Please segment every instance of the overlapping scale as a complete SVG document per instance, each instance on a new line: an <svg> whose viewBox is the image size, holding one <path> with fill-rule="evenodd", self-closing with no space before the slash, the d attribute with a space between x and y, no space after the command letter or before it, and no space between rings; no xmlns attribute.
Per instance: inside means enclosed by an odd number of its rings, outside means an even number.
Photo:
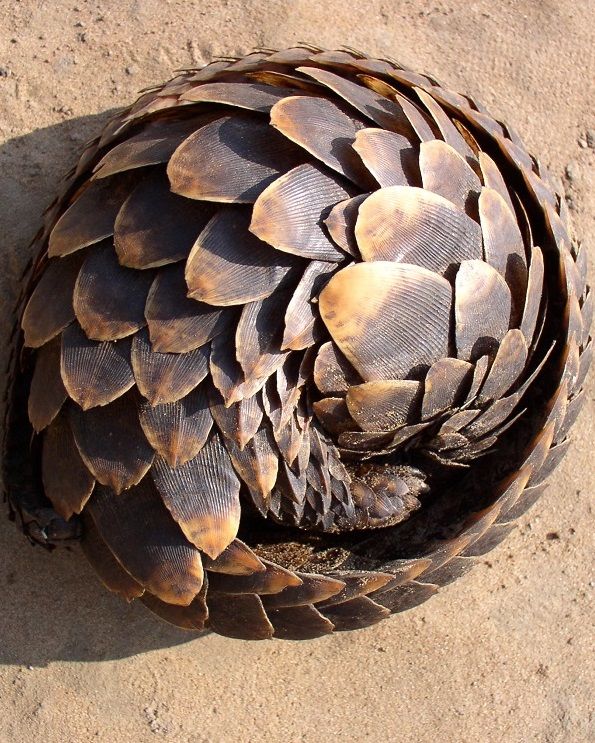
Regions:
<svg viewBox="0 0 595 743"><path fill-rule="evenodd" d="M113 341L130 335L145 325L144 307L153 278L151 272L142 272L124 268L119 263L112 244L107 242L92 249L81 267L74 287L73 300L74 312L79 323L88 338L99 341Z"/></svg>
<svg viewBox="0 0 595 743"><path fill-rule="evenodd" d="M292 270L301 266L300 261L291 255L281 256L259 239L258 233L252 234L248 231L250 220L250 212L224 208L215 215L198 237L187 260L185 274L189 297L216 306L240 305L268 297L277 289Z"/></svg>
<svg viewBox="0 0 595 743"><path fill-rule="evenodd" d="M124 171L167 162L179 144L201 125L200 121L194 119L175 122L169 121L163 122L155 121L151 122L139 133L130 137L106 152L94 169L94 178L103 178ZM206 115L201 121L206 124L211 115Z"/></svg>
<svg viewBox="0 0 595 743"><path fill-rule="evenodd" d="M136 581L121 565L100 535L90 514L85 510L82 515L82 519L84 526L84 531L81 541L81 548L87 559L98 575L103 584L110 590L122 596L128 601L142 597L145 592L144 587Z"/></svg>
<svg viewBox="0 0 595 743"><path fill-rule="evenodd" d="M352 147L358 132L364 126L363 122L350 116L334 103L326 98L307 96L291 96L275 104L271 111L271 124L290 140L295 142L309 152L318 160L364 189L372 183L357 153L357 148Z"/></svg>
<svg viewBox="0 0 595 743"><path fill-rule="evenodd" d="M168 353L186 353L202 346L226 328L234 318L234 311L215 307L187 297L188 288L185 281L183 265L174 265L159 271L148 293L144 312L153 349L157 352Z"/></svg>
<svg viewBox="0 0 595 743"><path fill-rule="evenodd" d="M71 323L62 334L61 343L61 377L69 396L85 410L100 405L106 405L121 396L134 385L134 377L130 361L131 341L127 338L113 342L101 342L90 340L76 323Z"/></svg>
<svg viewBox="0 0 595 743"><path fill-rule="evenodd" d="M138 418L138 399L134 393L130 392L110 404L85 411L75 405L71 405L69 411L69 420L78 449L85 464L99 483L108 487L118 494L139 483L152 465L154 453L142 431Z"/></svg>
<svg viewBox="0 0 595 743"><path fill-rule="evenodd" d="M477 260L462 261L456 276L455 287L455 326L457 356L464 360L475 360L482 355L494 352L510 327L511 305L511 292L501 275L487 263Z"/></svg>
<svg viewBox="0 0 595 743"><path fill-rule="evenodd" d="M305 270L300 281L287 305L284 321L285 325L281 347L282 349L299 350L313 345L321 336L321 330L317 312L313 303L317 298L321 290L336 269L336 265L325 261L312 261Z"/></svg>
<svg viewBox="0 0 595 743"><path fill-rule="evenodd" d="M213 216L216 208L211 204L197 203L181 198L170 190L170 183L164 173L158 172L142 179L123 204L116 218L114 228L114 245L120 264L131 268L146 269L160 266L186 259L199 234ZM152 218L158 212L159 220Z"/></svg>
<svg viewBox="0 0 595 743"><path fill-rule="evenodd" d="M66 520L81 512L91 495L95 485L95 480L85 465L79 453L66 413L62 412L50 425L44 435L42 458L42 478L45 493L51 502L55 510Z"/></svg>
<svg viewBox="0 0 595 743"><path fill-rule="evenodd" d="M480 179L475 172L457 150L442 140L433 140L420 143L419 164L423 188L447 199L471 216L475 213L477 206L476 201L482 188Z"/></svg>
<svg viewBox="0 0 595 743"><path fill-rule="evenodd" d="M360 426L365 431L387 431L396 429L419 418L419 409L423 388L420 382L405 380L390 380L388 381L374 381L350 387L346 396L346 403L351 416Z"/></svg>
<svg viewBox="0 0 595 743"><path fill-rule="evenodd" d="M62 380L60 371L61 349L60 339L55 338L39 350L31 382L28 400L28 416L34 430L38 433L48 426L54 419L59 412L67 398L67 393Z"/></svg>
<svg viewBox="0 0 595 743"><path fill-rule="evenodd" d="M147 401L140 404L139 413L140 424L147 439L156 452L173 468L180 466L196 456L205 444L213 424L213 420L204 388L201 384L187 395L175 401L154 405Z"/></svg>
<svg viewBox="0 0 595 743"><path fill-rule="evenodd" d="M417 185L419 181L419 171L417 154L410 140L399 134L381 129L367 128L357 132L353 146L366 167L381 187Z"/></svg>
<svg viewBox="0 0 595 743"><path fill-rule="evenodd" d="M202 589L204 572L199 551L188 542L168 513L150 479L146 478L143 482L130 490L125 497L117 496L107 487L97 486L88 508L101 537L129 574L141 585L167 604L188 606Z"/></svg>
<svg viewBox="0 0 595 743"><path fill-rule="evenodd" d="M262 191L281 174L303 162L306 157L301 150L271 128L267 122L259 118L236 114L232 116L224 116L198 130L178 147L169 161L167 170L172 191L190 199L199 199L216 202L253 203Z"/></svg>
<svg viewBox="0 0 595 743"><path fill-rule="evenodd" d="M418 265L444 275L463 260L482 259L482 238L480 226L451 202L439 195L423 189L406 186L394 186L380 189L367 198L359 208L355 232L359 249L365 261L392 261Z"/></svg>
<svg viewBox="0 0 595 743"><path fill-rule="evenodd" d="M187 353L163 353L153 350L146 330L136 334L132 342L131 353L131 363L136 383L140 392L153 405L175 402L189 393L208 375L209 350L208 344Z"/></svg>
<svg viewBox="0 0 595 743"><path fill-rule="evenodd" d="M132 181L128 173L90 182L87 186L76 198L70 207L64 212L51 231L48 242L48 253L49 257L65 256L112 236L117 215L132 186Z"/></svg>
<svg viewBox="0 0 595 743"><path fill-rule="evenodd" d="M374 261L347 267L335 275L320 294L320 312L330 334L335 342L364 380L401 379L448 355L452 286L438 274L418 266L394 262Z"/></svg>
<svg viewBox="0 0 595 743"><path fill-rule="evenodd" d="M21 322L24 334L24 341L27 346L35 348L41 347L57 335L74 320L73 295L75 285L85 254L81 252L61 259L50 260L44 272L32 293L24 310Z"/></svg>
<svg viewBox="0 0 595 743"><path fill-rule="evenodd" d="M218 103L265 113L269 111L275 103L290 94L291 90L269 85L245 82L238 83L234 82L213 82L199 85L186 92L180 97L181 101Z"/></svg>
<svg viewBox="0 0 595 743"><path fill-rule="evenodd" d="M296 167L277 179L259 196L254 205L250 227L251 232L280 251L315 260L338 262L344 261L345 255L333 245L323 229L323 222L333 206L351 196L344 186L333 176L324 172L320 167L310 164L306 164Z"/></svg>
<svg viewBox="0 0 595 743"><path fill-rule="evenodd" d="M175 467L170 466L165 459L158 457L152 469L153 480L170 513L190 542L214 559L229 545L236 536L240 520L239 481L229 466L229 459L218 434L214 433L193 459Z"/></svg>

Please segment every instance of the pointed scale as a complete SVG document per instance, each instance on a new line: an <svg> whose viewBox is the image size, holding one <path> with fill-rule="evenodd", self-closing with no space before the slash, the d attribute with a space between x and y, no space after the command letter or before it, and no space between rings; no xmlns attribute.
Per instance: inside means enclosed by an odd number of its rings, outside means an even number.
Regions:
<svg viewBox="0 0 595 743"><path fill-rule="evenodd" d="M145 329L135 335L132 343L131 361L137 386L142 394L153 405L175 402L189 393L207 376L210 350L208 344L187 353L179 354L161 353L153 350L150 343L147 330Z"/></svg>
<svg viewBox="0 0 595 743"><path fill-rule="evenodd" d="M72 300L75 284L82 264L86 256L84 251L73 255L51 260L47 263L45 269L33 291L25 308L21 322L24 333L24 341L26 346L36 348L42 346L53 338L75 319L75 315Z"/></svg>
<svg viewBox="0 0 595 743"><path fill-rule="evenodd" d="M302 356L295 354L288 355L282 367L278 368L275 376L276 382L276 388L280 404L280 414L279 425L283 425L289 421L299 403L302 398L302 391L307 383L312 379L315 356L315 349L310 348Z"/></svg>
<svg viewBox="0 0 595 743"><path fill-rule="evenodd" d="M140 600L150 611L161 619L177 627L187 630L200 632L204 630L209 613L206 600L207 582L206 576L200 592L187 607L165 602L148 592L144 593Z"/></svg>
<svg viewBox="0 0 595 743"><path fill-rule="evenodd" d="M363 380L339 350L335 344L329 341L320 346L314 364L313 376L316 386L320 392L326 395L338 395L342 393L346 393L350 385L359 383Z"/></svg>
<svg viewBox="0 0 595 743"><path fill-rule="evenodd" d="M203 556L203 562L205 569L211 572L218 572L226 574L239 575L250 575L255 572L262 572L266 571L266 566L248 546L238 539L234 539L214 560L206 555Z"/></svg>
<svg viewBox="0 0 595 743"><path fill-rule="evenodd" d="M531 255L531 260L529 266L526 297L521 321L519 326L524 336L528 346L532 348L534 344L539 315L539 311L543 299L544 289L544 264L543 253L539 247L533 247Z"/></svg>
<svg viewBox="0 0 595 743"><path fill-rule="evenodd" d="M479 216L483 237L484 244L485 260L503 276L511 289L514 310L513 321L516 325L522 313L527 287L527 264L523 238L515 216L498 192L489 188L483 188L479 198Z"/></svg>
<svg viewBox="0 0 595 743"><path fill-rule="evenodd" d="M218 434L214 432L195 458L176 468L170 467L164 459L157 457L151 472L154 482L168 509L190 542L214 559L225 549L236 536L240 518L240 505L239 496L240 484Z"/></svg>
<svg viewBox="0 0 595 743"><path fill-rule="evenodd" d="M94 179L103 178L124 171L167 162L180 143L194 131L214 117L211 113L203 116L194 116L190 119L177 122L169 120L151 122L138 134L132 136L113 147L104 155L94 169Z"/></svg>
<svg viewBox="0 0 595 743"><path fill-rule="evenodd" d="M113 235L115 219L122 204L129 193L133 182L129 174L123 174L96 181L89 181L87 186L80 192L72 204L58 220L49 236L48 253L49 257L65 256Z"/></svg>
<svg viewBox="0 0 595 743"><path fill-rule="evenodd" d="M365 381L388 379L402 379L421 367L428 366L448 354L448 345L452 291L449 283L437 274L417 266L381 261L350 266L335 274L321 293L319 303L321 315L334 341Z"/></svg>
<svg viewBox="0 0 595 743"><path fill-rule="evenodd" d="M506 394L522 375L528 359L528 348L524 337L521 331L517 329L511 329L505 335L496 353L493 363L481 389L478 399L479 403L483 404L489 400L495 400Z"/></svg>
<svg viewBox="0 0 595 743"><path fill-rule="evenodd" d="M28 396L28 417L34 429L38 433L49 425L59 412L67 397L67 393L60 374L61 343L59 338L55 338L41 348L36 354L35 367Z"/></svg>
<svg viewBox="0 0 595 743"><path fill-rule="evenodd" d="M117 496L107 487L98 486L87 507L102 538L118 561L135 580L164 602L187 607L199 593L203 584L203 568L199 550L188 542L166 509L150 478L145 478L140 484L130 489L125 496Z"/></svg>
<svg viewBox="0 0 595 743"><path fill-rule="evenodd" d="M259 429L264 413L261 392L226 407L222 396L216 388L212 387L209 390L210 412L225 439L232 439L242 451Z"/></svg>
<svg viewBox="0 0 595 743"><path fill-rule="evenodd" d="M338 436L342 433L349 431L356 430L357 426L351 416L346 402L344 398L334 397L326 397L314 402L312 407L317 418L325 430L333 436Z"/></svg>
<svg viewBox="0 0 595 743"><path fill-rule="evenodd" d="M273 435L278 448L283 458L288 465L293 465L300 452L304 446L309 446L309 440L307 434L307 428L303 431L298 424L298 415L295 411L287 423L277 431L273 429Z"/></svg>
<svg viewBox="0 0 595 743"><path fill-rule="evenodd" d="M74 310L78 321L88 337L93 340L104 341L117 340L130 335L145 325L144 310L149 289L153 280L153 273L123 268L119 263L112 244L107 242L90 251L80 270L74 289L73 302Z"/></svg>
<svg viewBox="0 0 595 743"><path fill-rule="evenodd" d="M241 82L213 82L196 86L182 95L179 100L193 102L216 103L224 104L240 108L267 113L275 103L294 92L288 89L264 84Z"/></svg>
<svg viewBox="0 0 595 743"><path fill-rule="evenodd" d="M282 498L282 505L285 511L290 505L301 507L301 510L298 516L298 521L303 512L307 482L305 471L298 474L292 470L291 466L283 459L280 463L278 477L275 486L275 491L279 493Z"/></svg>
<svg viewBox="0 0 595 743"><path fill-rule="evenodd" d="M419 162L423 188L433 192L447 199L460 209L470 215L477 211L476 201L481 190L481 182L475 172L455 149L442 140L434 140L427 142L423 142L420 147Z"/></svg>
<svg viewBox="0 0 595 743"><path fill-rule="evenodd" d="M334 205L352 195L340 184L338 179L324 172L322 168L311 164L306 164L297 167L275 180L257 199L254 206L250 230L257 237L281 251L312 259L338 262L344 260L345 255L334 246L325 233L322 223Z"/></svg>
<svg viewBox="0 0 595 743"><path fill-rule="evenodd" d="M414 88L422 103L429 112L432 118L437 124L446 143L453 147L458 153L468 161L475 161L475 156L473 151L455 126L451 119L444 110L430 94L420 88Z"/></svg>
<svg viewBox="0 0 595 743"><path fill-rule="evenodd" d="M317 515L321 516L327 513L331 504L331 487L330 474L328 466L328 453L329 445L316 428L312 427L309 432L310 442L310 458L307 467L306 473L308 483L315 494L315 498Z"/></svg>
<svg viewBox="0 0 595 743"><path fill-rule="evenodd" d="M365 261L387 260L413 264L444 274L461 260L482 258L482 239L479 225L451 202L439 195L419 188L404 186L394 186L380 189L367 198L359 209L355 232L360 251Z"/></svg>
<svg viewBox="0 0 595 743"><path fill-rule="evenodd" d="M108 404L122 395L134 385L134 377L130 361L131 340L127 339L114 342L100 342L89 340L80 327L74 322L62 333L61 352L61 377L69 396L85 410L98 406Z"/></svg>
<svg viewBox="0 0 595 743"><path fill-rule="evenodd" d="M330 577L340 580L344 583L344 588L333 596L321 602L321 607L325 608L339 604L361 596L371 594L376 591L379 591L389 584L397 585L401 578L398 574L374 572L345 571L333 573ZM407 572L411 573L416 572L418 575L421 571L418 567L417 572L413 567Z"/></svg>
<svg viewBox="0 0 595 743"><path fill-rule="evenodd" d="M357 258L361 257L360 256L355 235L355 227L359 208L369 194L366 193L340 202L331 209L328 215L323 221L333 241L343 250L347 253Z"/></svg>
<svg viewBox="0 0 595 743"><path fill-rule="evenodd" d="M259 300L271 295L287 277L290 271L302 265L301 261L292 255L280 254L248 230L250 223L250 213L248 209L226 207L220 210L200 234L187 260L185 276L188 287L188 297L217 306L237 305Z"/></svg>
<svg viewBox="0 0 595 743"><path fill-rule="evenodd" d="M95 480L82 460L75 442L66 413L62 412L54 420L44 433L41 465L44 494L48 497L57 513L66 520L81 512L93 492Z"/></svg>
<svg viewBox="0 0 595 743"><path fill-rule="evenodd" d="M304 605L288 608L272 609L267 612L274 629L274 636L279 639L292 640L299 640L312 639L329 634L333 631L334 626L330 620L325 617L312 605Z"/></svg>
<svg viewBox="0 0 595 743"><path fill-rule="evenodd" d="M244 398L244 375L241 367L236 358L235 343L235 328L230 328L214 338L211 343L211 349L209 363L209 369L212 382L223 398L226 408Z"/></svg>
<svg viewBox="0 0 595 743"><path fill-rule="evenodd" d="M85 510L82 515L83 529L83 535L81 541L81 547L86 558L97 574L103 584L111 591L130 601L143 595L144 589L120 564L100 535L89 512Z"/></svg>
<svg viewBox="0 0 595 743"><path fill-rule="evenodd" d="M452 358L444 358L434 363L427 372L424 382L424 390L421 413L421 420L427 420L461 403L470 385L474 367L466 361Z"/></svg>
<svg viewBox="0 0 595 743"><path fill-rule="evenodd" d="M235 311L215 307L187 297L188 288L184 276L185 267L181 264L166 267L157 274L149 291L145 308L145 314L152 346L155 352L186 353L202 346L225 329L235 316Z"/></svg>
<svg viewBox="0 0 595 743"><path fill-rule="evenodd" d="M201 385L179 400L153 406L148 402L144 401L140 403L139 418L141 426L147 439L155 451L173 468L181 466L197 455L206 442L213 424L205 391Z"/></svg>
<svg viewBox="0 0 595 743"><path fill-rule="evenodd" d="M265 299L250 303L245 305L240 316L235 337L236 357L244 372L246 380L268 377L283 363L288 351L281 351L284 321L284 316L290 296L286 293L278 291Z"/></svg>
<svg viewBox="0 0 595 743"><path fill-rule="evenodd" d="M317 299L320 292L336 269L336 264L320 261L312 261L308 265L287 306L284 319L285 325L281 349L300 350L314 344L320 337L321 331L318 313L313 303Z"/></svg>
<svg viewBox="0 0 595 743"><path fill-rule="evenodd" d="M169 181L163 172L157 172L141 181L126 200L118 213L114 227L114 244L120 265L137 269L144 269L161 266L186 259L199 234L215 213L216 207L210 204L198 203L181 197L171 192ZM157 213L159 218L155 219Z"/></svg>
<svg viewBox="0 0 595 743"><path fill-rule="evenodd" d="M423 386L418 382L407 380L392 380L388 381L374 381L350 387L346 397L346 404L352 417L364 431L370 431L381 432L395 429L405 424L414 422L419 417L421 397L423 393Z"/></svg>
<svg viewBox="0 0 595 743"><path fill-rule="evenodd" d="M209 625L210 629L221 635L238 639L253 640L259 640L270 639L273 635L273 628L262 605L261 599L257 595L249 593L245 595L225 595L209 594L208 604L209 608Z"/></svg>
<svg viewBox="0 0 595 743"><path fill-rule="evenodd" d="M398 133L374 128L366 128L357 132L353 148L359 155L368 170L381 187L400 186L415 186L420 184L420 177L417 154L409 139Z"/></svg>
<svg viewBox="0 0 595 743"><path fill-rule="evenodd" d="M385 97L374 92L359 84L326 70L305 66L296 70L309 76L333 91L358 111L366 116L383 129L398 132L409 136L413 133L409 121L398 102Z"/></svg>
<svg viewBox="0 0 595 743"><path fill-rule="evenodd" d="M262 559L265 570L252 573L248 575L238 575L218 573L213 573L210 577L210 587L213 594L240 595L246 595L255 593L263 595L276 594L288 587L297 587L302 585L302 581L297 574L286 569L272 562Z"/></svg>
<svg viewBox="0 0 595 743"><path fill-rule="evenodd" d="M138 395L131 391L108 405L85 411L74 405L69 408L69 420L78 449L85 464L99 483L108 487L118 494L139 483L152 465L154 454L141 428L138 418Z"/></svg>
<svg viewBox="0 0 595 743"><path fill-rule="evenodd" d="M348 631L365 628L376 624L390 615L390 610L380 605L366 596L355 598L345 602L321 609L324 616L333 623L335 632Z"/></svg>
<svg viewBox="0 0 595 743"><path fill-rule="evenodd" d="M413 608L426 601L434 595L438 589L437 585L421 583L416 581L412 581L407 584L403 585L382 593L374 598L375 601L390 610L391 613L396 613Z"/></svg>
<svg viewBox="0 0 595 743"><path fill-rule="evenodd" d="M267 610L272 609L293 607L325 601L336 595L345 588L345 583L337 578L308 573L296 573L302 581L301 586L291 586L276 594L270 594L263 597L263 604Z"/></svg>
<svg viewBox="0 0 595 743"><path fill-rule="evenodd" d="M253 203L262 191L279 175L304 162L307 154L259 117L237 114L233 116L225 116L201 128L180 145L169 161L167 171L173 192L189 199L201 199L218 202Z"/></svg>
<svg viewBox="0 0 595 743"><path fill-rule="evenodd" d="M473 361L485 353L494 353L510 326L511 310L511 291L500 274L488 264L478 260L462 261L456 276L455 287L455 326L457 356L465 360Z"/></svg>
<svg viewBox="0 0 595 743"><path fill-rule="evenodd" d="M348 115L329 99L310 96L290 96L275 104L271 111L271 125L277 129L286 137L300 146L330 168L362 188L366 190L373 184L360 159L352 147L356 134L365 125L360 120Z"/></svg>
<svg viewBox="0 0 595 743"><path fill-rule="evenodd" d="M480 152L478 157L484 184L488 188L495 190L504 200L507 204L512 214L515 214L515 212L508 188L504 179L498 167L492 158L484 152Z"/></svg>
<svg viewBox="0 0 595 743"><path fill-rule="evenodd" d="M275 485L277 477L279 462L279 453L272 434L267 426L263 426L241 450L233 439L223 439L234 469L248 489L255 505L262 514L266 516L270 503L270 495Z"/></svg>

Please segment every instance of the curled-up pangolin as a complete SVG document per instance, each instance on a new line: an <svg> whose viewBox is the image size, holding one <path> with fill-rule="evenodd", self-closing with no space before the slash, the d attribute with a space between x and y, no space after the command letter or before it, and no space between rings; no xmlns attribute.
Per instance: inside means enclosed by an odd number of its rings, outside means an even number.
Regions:
<svg viewBox="0 0 595 743"><path fill-rule="evenodd" d="M306 46L215 61L150 90L109 122L100 137L89 143L48 213L25 284L13 359L12 390L5 437L4 478L10 505L31 539L49 546L76 540L106 586L180 627L248 639L304 639L367 626L427 599L505 537L518 516L534 502L569 445L568 433L580 409L592 348L590 329L594 298L585 281L586 251L570 239L565 201L511 128L493 119L476 100L444 88L432 78L354 51L326 51Z"/></svg>

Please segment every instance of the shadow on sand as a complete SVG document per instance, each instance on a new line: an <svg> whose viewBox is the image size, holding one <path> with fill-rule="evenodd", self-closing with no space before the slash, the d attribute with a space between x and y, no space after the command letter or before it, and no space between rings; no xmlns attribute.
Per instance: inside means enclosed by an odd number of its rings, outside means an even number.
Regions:
<svg viewBox="0 0 595 743"><path fill-rule="evenodd" d="M104 589L95 576L78 547L49 553L39 547L31 547L23 535L5 518L6 507L0 503L0 594L2 598L0 614L0 663L42 666L56 660L92 661L125 657L153 649L173 646L192 640L195 636L160 622L139 604L129 605ZM18 291L18 277L28 255L27 247L40 224L42 211L50 202L63 173L73 163L84 142L96 134L110 115L109 111L101 114L74 119L10 140L0 147L0 327L0 369L4 369L8 333L12 322L13 303Z"/></svg>

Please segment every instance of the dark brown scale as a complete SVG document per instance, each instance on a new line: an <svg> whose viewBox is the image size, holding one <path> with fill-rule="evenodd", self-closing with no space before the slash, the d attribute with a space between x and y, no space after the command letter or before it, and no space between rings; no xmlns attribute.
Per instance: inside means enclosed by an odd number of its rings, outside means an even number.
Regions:
<svg viewBox="0 0 595 743"><path fill-rule="evenodd" d="M218 61L145 92L137 102L113 118L70 175L36 242L37 257L23 289L9 377L12 383L4 437L4 478L11 510L31 540L50 547L80 539L84 554L108 589L141 602L160 619L197 633L208 630L239 639L308 639L368 626L424 602L505 538L569 449L568 435L585 398L584 383L592 356L593 293L586 283L586 249L572 243L564 199L516 135L469 98L443 88L434 79L351 50L328 51L304 45Z"/></svg>

